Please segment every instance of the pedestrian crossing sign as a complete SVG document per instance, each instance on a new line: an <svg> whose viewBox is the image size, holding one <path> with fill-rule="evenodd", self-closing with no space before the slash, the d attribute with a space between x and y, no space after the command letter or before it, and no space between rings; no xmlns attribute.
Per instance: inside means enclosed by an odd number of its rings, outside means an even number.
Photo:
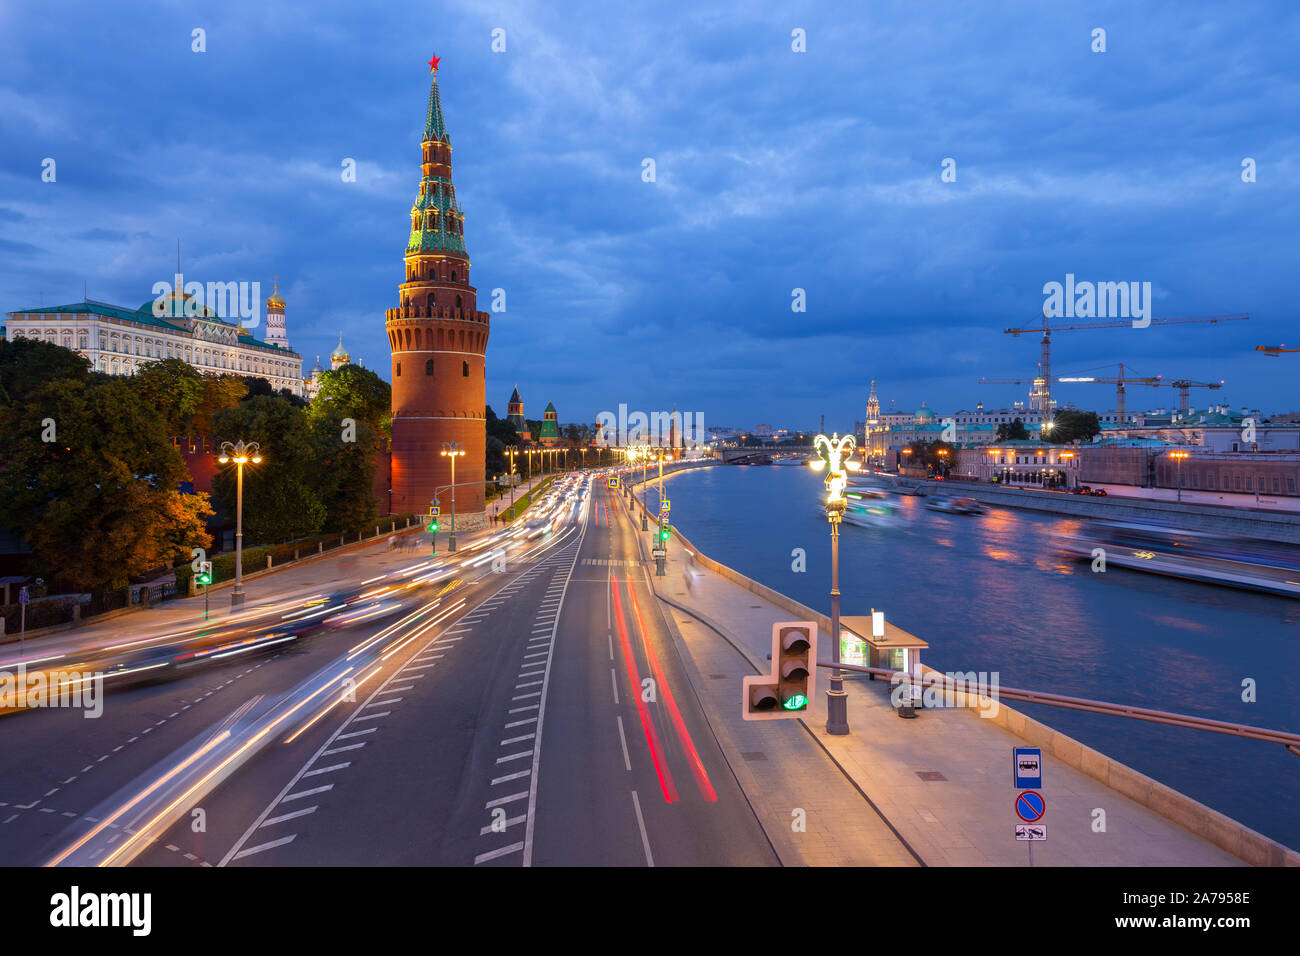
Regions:
<svg viewBox="0 0 1300 956"><path fill-rule="evenodd" d="M612 476L607 478L607 488L619 488L619 476Z"/></svg>

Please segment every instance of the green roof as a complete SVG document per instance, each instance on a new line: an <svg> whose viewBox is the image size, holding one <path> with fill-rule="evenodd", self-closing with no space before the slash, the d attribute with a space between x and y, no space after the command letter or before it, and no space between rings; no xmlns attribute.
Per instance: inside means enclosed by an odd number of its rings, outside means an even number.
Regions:
<svg viewBox="0 0 1300 956"><path fill-rule="evenodd" d="M548 404L544 412L549 412L555 415L556 410L552 402L548 402Z"/></svg>
<svg viewBox="0 0 1300 956"><path fill-rule="evenodd" d="M141 324L184 335L191 334L185 327L162 320L152 313L153 299L149 299L137 310L130 310L91 300L73 304L12 311L6 314L11 316L23 314L93 314ZM249 344L293 355L300 354L291 350L256 339L251 336L240 336L238 341L242 344ZM200 317L236 328L215 315Z"/></svg>
<svg viewBox="0 0 1300 956"><path fill-rule="evenodd" d="M440 98L436 72L432 77L424 138L425 141L435 140L449 143Z"/></svg>

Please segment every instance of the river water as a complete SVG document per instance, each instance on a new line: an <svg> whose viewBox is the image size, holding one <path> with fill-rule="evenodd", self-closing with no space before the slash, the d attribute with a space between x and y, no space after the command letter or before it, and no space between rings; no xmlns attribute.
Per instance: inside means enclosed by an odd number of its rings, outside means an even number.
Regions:
<svg viewBox="0 0 1300 956"><path fill-rule="evenodd" d="M843 615L883 610L888 620L930 643L921 660L940 671L998 671L1002 685L1118 702L1300 733L1300 601L1112 568L1101 574L1056 552L1053 534L1077 527L1077 519L995 507L983 516L965 516L928 511L919 498L900 496L901 520L892 528L842 527L839 565ZM829 615L830 538L823 510L823 479L804 466L717 466L683 473L666 482L674 522L706 555ZM1300 848L1300 759L1280 746L1158 724L1013 702L1013 707L1293 848ZM1254 680L1256 702L1243 702L1243 680ZM794 549L805 549L806 571L794 571Z"/></svg>

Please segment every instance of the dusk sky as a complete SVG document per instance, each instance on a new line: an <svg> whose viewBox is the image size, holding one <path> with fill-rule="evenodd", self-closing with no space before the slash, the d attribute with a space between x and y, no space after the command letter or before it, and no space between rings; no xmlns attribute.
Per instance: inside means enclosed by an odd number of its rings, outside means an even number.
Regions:
<svg viewBox="0 0 1300 956"><path fill-rule="evenodd" d="M492 315L486 395L499 416L517 382L531 419L553 400L564 423L618 409L700 411L709 425L853 426L874 376L884 405L951 410L1023 400L1026 387L978 385L980 376L1030 377L1038 358L1038 335L1007 336L1004 327L1040 324L1047 281L1150 281L1156 317L1250 313L1249 323L1061 333L1053 337L1055 374L1130 372L1228 382L1213 400L1275 412L1299 409L1300 354L1266 357L1254 345L1297 345L1295 228L1300 221L1300 4L1280 2L945 2L637 4L586 3L280 4L226 0L215 4L63 2L0 5L0 312L93 299L135 308L174 273L178 238L186 279L261 282L263 299L278 273L290 340L308 368L342 337L354 358L390 377L383 309L396 305L429 89L429 56L442 57L438 76L480 309L504 288L508 311ZM1100 411L1114 407L1112 387L1059 385L1056 398ZM1131 388L1130 408L1169 407L1175 390ZM191 51L193 29L206 30L206 52ZM807 312L791 311L794 289L806 290ZM56 160L57 181L42 182L44 158ZM341 178L345 158L357 160L356 183ZM955 159L956 182L941 181L944 159ZM493 29L504 30L506 52L492 52ZM1105 29L1105 52L1092 52L1094 29ZM1253 159L1256 182L1242 182L1244 160ZM644 159L654 159L655 182L643 181ZM806 36L806 53L792 50L794 30Z"/></svg>

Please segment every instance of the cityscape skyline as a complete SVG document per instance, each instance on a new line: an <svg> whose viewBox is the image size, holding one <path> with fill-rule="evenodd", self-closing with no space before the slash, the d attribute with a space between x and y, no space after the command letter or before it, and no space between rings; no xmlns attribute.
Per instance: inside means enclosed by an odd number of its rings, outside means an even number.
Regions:
<svg viewBox="0 0 1300 956"><path fill-rule="evenodd" d="M1276 117L1295 114L1300 87L1279 68L1297 11L1264 3L1279 28L1262 39L1247 26L1170 5L1135 12L1112 3L1090 11L964 8L914 31L899 12L683 14L673 35L656 38L644 13L579 7L576 17L509 6L488 16L452 3L453 18L380 12L360 30L355 10L324 8L290 46L277 41L282 15L238 2L199 25L190 14L111 13L86 3L58 22L11 8L0 44L12 66L0 130L11 148L0 161L1 311L90 299L135 304L155 281L169 279L178 236L188 277L219 281L280 279L296 349L308 365L333 347L340 327L354 352L382 370L383 309L392 307L424 98L429 35L440 54L475 272L506 295L488 357L487 396L543 386L572 422L624 403L650 409L676 401L713 421L857 418L870 368L889 369L900 405L1011 405L1025 389L976 386L980 376L1029 376L1038 357L1034 336L1003 336L1002 328L1039 322L1044 285L1070 275L1097 281L1151 281L1156 317L1250 312L1250 323L1056 337L1056 372L1123 362L1144 374L1222 380L1232 404L1289 412L1290 357L1267 358L1254 345L1287 343L1294 298L1287 281L1286 228L1295 219L1294 131ZM38 51L81 41L119 51L120 84L96 84L91 59L50 73ZM600 358L625 345L662 361L612 369ZM144 114L168 117L163 139L137 136ZM821 376L815 369L830 354L861 374ZM1106 53L1089 50L1094 20L1109 31ZM294 101L294 111L263 108L273 95ZM807 312L790 311L795 289L805 290ZM204 29L205 52L193 52L192 30ZM1242 182L1244 158L1256 164L1255 182ZM55 160L56 180L41 181L45 159ZM160 69L175 80L160 90L151 78ZM774 230L788 241L764 244L755 237ZM496 28L504 30L505 52L491 50Z"/></svg>

